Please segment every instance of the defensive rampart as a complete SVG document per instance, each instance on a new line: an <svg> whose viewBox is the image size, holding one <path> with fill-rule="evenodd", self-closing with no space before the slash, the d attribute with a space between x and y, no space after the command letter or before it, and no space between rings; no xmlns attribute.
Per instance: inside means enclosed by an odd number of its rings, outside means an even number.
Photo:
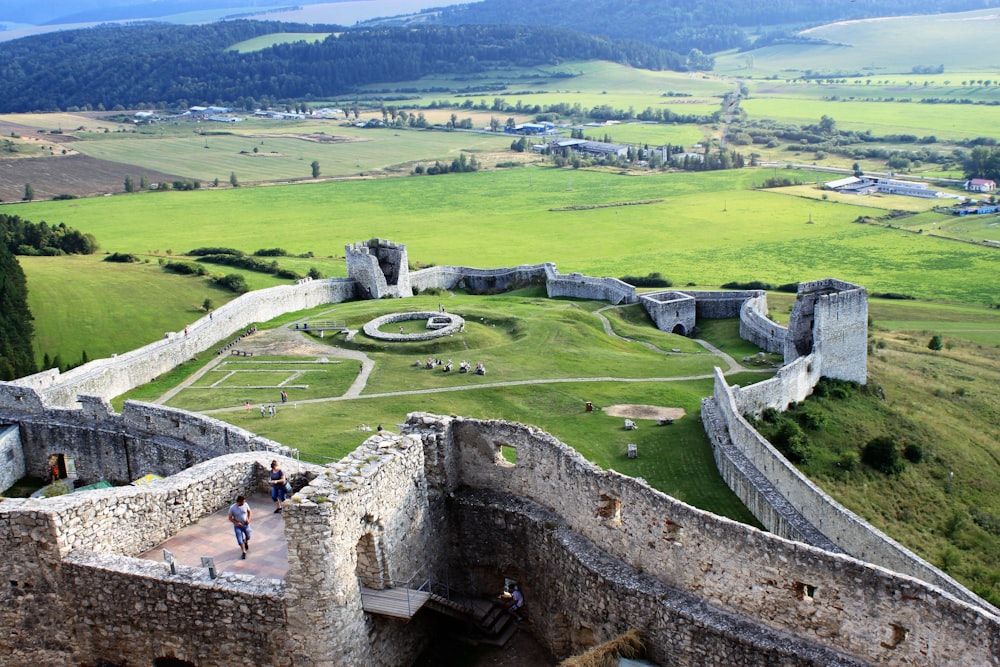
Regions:
<svg viewBox="0 0 1000 667"><path fill-rule="evenodd" d="M712 664L998 664L997 611L833 502L795 472L741 416L803 399L821 376L865 382L867 300L863 289L834 279L803 284L783 342L787 365L772 379L743 389L728 386L720 373L702 414L722 475L772 531L827 549L797 544L697 511L630 478L598 470L551 436L517 424L418 416L406 428L421 440L376 436L343 462L315 471L302 463L298 475L312 480L285 509L290 568L285 583L207 581L197 570L167 577L133 555L260 484L261 454L231 454L240 451L291 451L246 431L180 410L129 402L117 416L106 399L145 382L247 326L288 312L361 296L409 296L415 288L461 286L488 292L545 279L549 295L635 303L635 289L619 280L560 275L552 264L489 270L439 266L409 275L404 246L375 240L350 251L348 280L311 281L244 295L188 328L138 350L63 373L49 371L0 386L0 420L19 425L18 438L0 438L10 470L45 475L45 456L55 450L75 456L81 476L127 481L150 472L170 477L149 488L111 489L49 500L0 502L0 540L15 562L0 566L12 586L0 590L0 621L15 631L0 646L12 665L74 664L123 656L138 661L161 655L206 665L239 663L269 665L408 664L427 639L421 616L405 625L363 613L359 585L386 586L468 572L468 585L495 593L497 572L509 570L535 592L542 623L536 632L560 656L612 637L634 618L657 640L653 652L665 662ZM782 330L768 321L762 292L687 292L699 317L740 317L751 336L777 347ZM254 617L281 617L262 633L239 630L232 639L208 648L208 607L231 604ZM184 605L198 605L198 612L167 631L147 613L182 614ZM832 552L840 550L925 580L914 579ZM516 451L516 464L507 463L503 449ZM219 623L237 622L227 609ZM164 504L171 508L162 518L153 513ZM92 617L109 629L95 631Z"/></svg>
<svg viewBox="0 0 1000 667"><path fill-rule="evenodd" d="M33 389L47 406L75 406L78 395L87 394L110 399L148 382L215 345L221 340L256 323L270 320L284 313L307 309L326 303L342 302L353 296L355 285L351 280L329 279L275 287L247 293L217 309L180 332L167 333L163 339L132 351L105 359L95 360L64 373L51 370L0 385L0 408L6 406L17 408L26 401L24 389Z"/></svg>
<svg viewBox="0 0 1000 667"><path fill-rule="evenodd" d="M458 532L475 534L462 560L481 587L500 570L526 582L526 595L539 601L531 613L541 613L540 631L555 647L566 638L559 628L588 629L599 642L616 635L626 623L658 633L667 632L669 604L643 609L643 602L611 592L632 577L631 589L650 590L637 582L651 577L657 584L699 597L712 607L757 620L773 630L840 653L839 661L854 659L881 664L994 664L1000 643L1000 619L923 582L857 560L791 541L694 509L634 479L596 468L567 446L535 428L509 422L438 418L418 413L409 417L406 431L424 436L427 466L438 471L437 481L450 490L482 489L510 499L493 501L475 494L457 505L471 509ZM587 575L577 584L575 574L601 561L583 556L587 548L580 540L588 541L623 565L599 577L610 586L607 598L595 588L586 593ZM677 655L669 642L655 648L668 663L692 664L693 654ZM717 655L706 664L732 664ZM549 517L529 504L536 503L559 519ZM503 450L516 452L516 463L510 463ZM678 615L694 612L681 603ZM721 627L710 627L705 634L722 633ZM565 529L578 536L553 535ZM969 629L982 626L982 635Z"/></svg>
<svg viewBox="0 0 1000 667"><path fill-rule="evenodd" d="M784 351L785 340L787 329L768 318L768 308L766 294L760 293L747 299L742 305L739 312L740 324L740 337L756 345L767 352L780 353Z"/></svg>

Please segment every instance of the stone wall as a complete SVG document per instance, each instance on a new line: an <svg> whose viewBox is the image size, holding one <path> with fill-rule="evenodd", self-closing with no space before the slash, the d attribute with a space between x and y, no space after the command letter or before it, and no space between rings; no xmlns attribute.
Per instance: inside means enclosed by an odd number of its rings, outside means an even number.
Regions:
<svg viewBox="0 0 1000 667"><path fill-rule="evenodd" d="M687 336L694 332L696 324L696 299L686 293L673 291L661 291L663 292L646 293L639 295L640 301L658 329Z"/></svg>
<svg viewBox="0 0 1000 667"><path fill-rule="evenodd" d="M280 582L224 573L213 581L203 569L179 566L177 575L171 575L165 564L134 558L188 525L232 502L236 495L263 491L270 454L237 454L214 459L149 485L95 490L46 499L6 499L0 502L0 541L4 546L4 558L0 560L0 574L9 585L0 588L0 623L7 631L0 634L0 649L6 666L93 664L104 659L111 664L148 664L156 657L173 657L205 665L247 664L260 665L286 665L285 644L289 632L282 607L284 592ZM281 465L294 479L305 481L320 473L320 468L285 459Z"/></svg>
<svg viewBox="0 0 1000 667"><path fill-rule="evenodd" d="M740 308L740 337L756 345L767 352L778 353L783 353L787 329L768 318L767 294L761 293L747 299Z"/></svg>
<svg viewBox="0 0 1000 667"><path fill-rule="evenodd" d="M715 392L709 406L703 409L703 417L715 414L717 419L702 419L715 448L726 439L766 480L767 486L755 484L752 476L742 476L734 472L735 461L727 461L720 469L732 488L768 529L777 534L801 539L803 530L794 528L796 519L781 507L791 507L843 551L865 562L918 578L945 591L969 604L992 610L990 606L953 579L914 554L835 501L803 475L741 416L760 406L759 395L749 404L744 402L746 390L729 386L716 368Z"/></svg>
<svg viewBox="0 0 1000 667"><path fill-rule="evenodd" d="M635 287L615 278L595 278L578 273L560 274L553 269L549 274L546 285L549 298L564 297L607 301L612 304L633 304L639 302Z"/></svg>
<svg viewBox="0 0 1000 667"><path fill-rule="evenodd" d="M428 433L435 449L452 452L458 466L438 473L451 484L483 489L534 501L558 515L571 531L592 542L612 557L669 587L698 596L710 605L761 622L770 628L872 663L937 665L944 664L995 664L1000 646L1000 619L981 608L967 605L932 585L849 558L797 543L694 509L635 480L594 466L564 444L535 428L507 422L441 418L438 425L427 425L427 415L411 415L408 430ZM571 628L594 622L587 604L578 604L562 610ZM608 640L619 629L610 625L593 629L596 641ZM605 619L615 619L622 607L601 608ZM542 627L559 620L545 616L543 600L531 609L542 608ZM516 452L516 463L508 463L501 453L505 447ZM531 572L525 572L523 579L530 590ZM504 561L506 569L518 567L516 561ZM496 540L517 541L517 534ZM547 538L534 534L532 544Z"/></svg>
<svg viewBox="0 0 1000 667"><path fill-rule="evenodd" d="M198 320L181 332L168 332L163 339L132 351L105 359L95 360L67 372L47 371L7 383L0 383L0 407L29 407L27 403L32 401L25 391L32 388L47 406L76 407L78 394L88 394L110 399L148 382L198 354L213 347L221 340L255 323L267 321L287 312L302 310L326 303L344 302L354 294L354 282L349 280L328 279L281 286L250 292L241 296Z"/></svg>
<svg viewBox="0 0 1000 667"><path fill-rule="evenodd" d="M411 284L415 289L424 290L430 288L448 289L463 288L477 294L491 294L519 288L529 285L544 283L549 271L554 271L554 266L550 264L537 264L495 269L483 269L453 266L436 266L414 272L411 276Z"/></svg>
<svg viewBox="0 0 1000 667"><path fill-rule="evenodd" d="M166 477L214 457L237 452L264 451L294 457L298 451L216 419L178 409L126 400L121 414L114 413L109 403L97 397L82 396L81 409L49 408L37 413L22 414L0 411L0 419L18 420L20 427L20 437L24 444L23 465L27 473L44 478L48 472L47 459L49 455L61 453L74 457L80 479L86 483L106 480L118 483L127 483L150 473Z"/></svg>
<svg viewBox="0 0 1000 667"><path fill-rule="evenodd" d="M363 583L370 588L405 586L415 588L428 579L445 580L448 544L447 518L440 494L428 488L420 439L407 436L399 437L385 433L372 437L345 459L331 466L298 493L283 513L289 538L289 572L286 578L288 625L303 630L293 635L291 642L296 667L333 667L341 665L410 665L429 639L421 617L409 623L364 614L357 576L364 574Z"/></svg>
<svg viewBox="0 0 1000 667"><path fill-rule="evenodd" d="M21 444L19 427L15 425L0 427L0 490L7 489L27 474L24 452Z"/></svg>
<svg viewBox="0 0 1000 667"><path fill-rule="evenodd" d="M636 627L645 635L648 658L661 665L698 665L724 667L769 665L828 666L868 664L837 652L767 628L713 606L698 597L677 590L615 558L568 527L561 517L540 505L522 498L479 489L460 492L452 505L456 531L469 546L451 558L464 589L486 596L495 595L504 575L518 581L526 600L525 610L536 638L556 656L573 655Z"/></svg>
<svg viewBox="0 0 1000 667"><path fill-rule="evenodd" d="M696 318L717 319L723 319L740 317L742 305L748 298L762 296L766 296L766 293L760 290L721 291L681 290L685 294L692 296L696 299Z"/></svg>
<svg viewBox="0 0 1000 667"><path fill-rule="evenodd" d="M810 353L818 346L822 346L823 376L865 383L867 379L867 293L862 287L834 279L825 279L801 284L789 320L784 352L785 364Z"/></svg>

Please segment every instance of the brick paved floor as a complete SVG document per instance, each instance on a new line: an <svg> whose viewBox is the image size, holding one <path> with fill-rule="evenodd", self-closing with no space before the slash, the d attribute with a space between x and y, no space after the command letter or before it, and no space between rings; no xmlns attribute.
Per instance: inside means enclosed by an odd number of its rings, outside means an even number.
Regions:
<svg viewBox="0 0 1000 667"><path fill-rule="evenodd" d="M257 494L246 499L252 510L251 525L253 533L246 561L241 559L232 524L227 519L229 505L189 526L173 537L139 557L162 562L164 548L170 551L179 565L201 567L201 556L213 557L218 572L232 572L273 579L284 579L288 569L288 554L282 514L273 514L275 505L268 494Z"/></svg>

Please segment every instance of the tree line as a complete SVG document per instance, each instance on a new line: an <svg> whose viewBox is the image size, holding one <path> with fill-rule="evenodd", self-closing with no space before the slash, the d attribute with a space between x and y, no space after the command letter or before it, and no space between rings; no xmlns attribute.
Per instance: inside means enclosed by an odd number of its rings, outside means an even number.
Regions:
<svg viewBox="0 0 1000 667"><path fill-rule="evenodd" d="M16 255L44 255L93 254L99 247L94 236L69 227L61 222L52 226L44 221L36 223L23 219L16 215L0 214L0 238L9 252Z"/></svg>
<svg viewBox="0 0 1000 667"><path fill-rule="evenodd" d="M107 110L118 108L185 108L191 105L235 105L238 100L269 98L273 100L321 99L346 94L365 84L414 80L429 74L454 73L474 74L494 66L538 66L573 60L601 59L648 69L684 69L684 58L672 51L633 41L614 41L566 29L541 26L424 26L415 28L339 29L323 41L280 44L248 54L227 50L231 45L252 37L278 32L317 31L322 27L257 21L229 21L198 26L160 25L106 26L38 35L0 43L0 112Z"/></svg>

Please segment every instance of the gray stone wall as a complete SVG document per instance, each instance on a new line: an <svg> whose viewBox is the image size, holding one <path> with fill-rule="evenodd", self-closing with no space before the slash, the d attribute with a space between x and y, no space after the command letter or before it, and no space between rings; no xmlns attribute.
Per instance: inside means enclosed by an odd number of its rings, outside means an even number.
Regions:
<svg viewBox="0 0 1000 667"><path fill-rule="evenodd" d="M659 665L699 665L723 667L769 665L825 666L868 664L837 652L770 629L713 606L698 597L677 590L615 558L568 527L561 517L540 505L524 498L478 489L457 493L453 514L465 548L452 558L463 587L484 596L496 595L504 575L516 579L525 595L527 616L532 620L532 632L557 657L576 654L635 627L645 635L649 658Z"/></svg>
<svg viewBox="0 0 1000 667"><path fill-rule="evenodd" d="M483 269L453 266L436 266L411 273L411 285L416 289L423 290L429 288L449 289L464 288L473 293L485 294L501 292L533 284L543 284L549 271L555 268L550 264L537 264L495 269Z"/></svg>
<svg viewBox="0 0 1000 667"><path fill-rule="evenodd" d="M442 418L451 427L455 455L459 457L458 480L463 485L529 499L560 515L570 530L591 541L614 558L672 588L695 594L712 606L760 621L771 628L872 663L913 664L994 664L1000 645L1000 619L980 607L970 606L934 586L857 560L797 543L697 510L648 487L640 481L596 468L565 445L539 430L519 424ZM516 451L517 464L508 464L499 451L506 446ZM409 422L421 429L427 415L412 415ZM440 440L440 429L428 429L436 442ZM619 610L607 610L609 619ZM597 642L611 638L597 635Z"/></svg>
<svg viewBox="0 0 1000 667"><path fill-rule="evenodd" d="M576 273L564 275L553 270L550 274L546 283L547 293L550 298L557 297L565 297L607 301L613 304L633 304L639 301L634 287L615 278L596 278Z"/></svg>
<svg viewBox="0 0 1000 667"><path fill-rule="evenodd" d="M285 580L288 598L287 614L290 627L307 629L292 636L295 666L328 667L339 665L410 665L428 639L419 618L410 623L373 618L363 612L357 577L364 573L367 587L407 586L415 588L426 580L444 580L448 541L447 520L442 503L432 500L437 494L428 490L421 442L418 438L385 434L372 437L345 459L333 465L298 492L284 514L289 542L290 570Z"/></svg>
<svg viewBox="0 0 1000 667"><path fill-rule="evenodd" d="M740 337L756 345L767 352L778 353L783 353L787 329L768 318L768 308L766 294L760 293L759 295L748 298L740 308Z"/></svg>
<svg viewBox="0 0 1000 667"><path fill-rule="evenodd" d="M287 312L307 309L321 304L345 301L354 294L354 282L347 280L329 279L275 287L244 294L190 325L185 332L168 332L162 340L111 358L95 360L65 373L48 371L7 383L0 383L0 406L27 407L26 389L34 389L48 406L75 407L79 394L88 394L110 399L148 382L239 331L255 323L267 321Z"/></svg>
<svg viewBox="0 0 1000 667"><path fill-rule="evenodd" d="M285 642L289 633L282 608L284 593L280 582L224 573L213 581L203 569L179 566L177 575L171 575L165 564L134 558L184 527L231 503L236 495L263 491L270 454L238 454L217 458L146 486L95 490L46 499L6 499L0 502L0 541L4 546L4 558L0 560L0 573L6 583L0 590L0 652L5 665L18 666L93 664L101 659L117 664L148 664L156 657L174 657L205 665L249 664L258 665L287 665ZM285 459L281 465L295 480L307 480L320 473L318 467Z"/></svg>
<svg viewBox="0 0 1000 667"><path fill-rule="evenodd" d="M639 294L640 302L659 330L687 336L694 332L696 324L696 300L691 296L682 292L672 291L658 292Z"/></svg>
<svg viewBox="0 0 1000 667"><path fill-rule="evenodd" d="M729 386L716 368L717 375L711 409L702 413L707 414L717 411L718 421L703 420L714 445L721 439L729 440L735 448L766 480L768 487L763 488L750 477L736 474L733 469L737 462L729 462L720 468L734 490L767 528L777 534L799 539L803 533L790 529L795 520L788 513L780 511L779 503L787 504L844 552L863 561L928 582L969 604L992 610L990 606L951 578L878 530L831 498L792 465L741 416L753 411L747 407L759 407L761 403L743 404L744 390Z"/></svg>
<svg viewBox="0 0 1000 667"><path fill-rule="evenodd" d="M814 310L814 346L822 361L821 374L826 377L866 384L867 380L867 342L868 305L866 292L863 287L849 286L854 288L819 297Z"/></svg>
<svg viewBox="0 0 1000 667"><path fill-rule="evenodd" d="M740 317L742 305L749 297L766 296L765 292L757 290L721 291L686 290L680 290L696 299L696 314L697 318L722 319Z"/></svg>
<svg viewBox="0 0 1000 667"><path fill-rule="evenodd" d="M84 396L81 410L53 408L34 414L0 413L0 418L18 419L24 448L24 468L32 475L46 477L48 455L61 453L74 457L81 480L88 483L104 480L126 484L149 473L167 477L215 457L238 452L262 451L295 457L296 450L213 418L173 408L126 400L121 414L114 413L106 400Z"/></svg>
<svg viewBox="0 0 1000 667"><path fill-rule="evenodd" d="M13 425L0 428L0 490L7 489L27 474L24 451L21 443L19 426Z"/></svg>

